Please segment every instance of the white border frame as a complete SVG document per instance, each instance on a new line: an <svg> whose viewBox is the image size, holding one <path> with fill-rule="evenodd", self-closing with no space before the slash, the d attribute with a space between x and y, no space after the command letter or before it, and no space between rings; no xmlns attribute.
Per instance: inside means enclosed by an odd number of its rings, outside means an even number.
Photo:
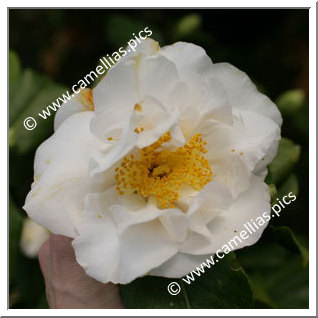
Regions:
<svg viewBox="0 0 318 318"><path fill-rule="evenodd" d="M158 316L162 315L183 316L224 316L228 315L243 316L251 316L255 315L262 316L316 316L316 188L316 1L275 1L271 0L263 1L239 1L239 7L237 1L212 1L195 0L195 7L190 2L186 5L182 3L184 8L210 8L212 4L214 8L250 8L309 8L309 80L309 106L310 112L309 121L310 125L309 130L310 134L309 163L310 174L309 178L310 212L309 237L310 241L309 250L309 275L310 279L309 290L309 309L207 309L158 309L154 310L148 309L141 310L133 309L58 309L7 309L8 292L7 285L7 264L2 257L1 266L1 283L0 314L8 316L103 316ZM56 0L46 4L39 0L31 0L27 2L20 0L7 1L1 9L1 34L1 58L2 70L7 70L8 60L8 8L22 8L28 3L28 8L37 7L49 8L58 7L76 7L79 3L78 1L64 0ZM133 4L135 8L149 8L172 7L177 8L180 3L176 0L166 0L151 2L138 0L133 3L119 0L111 3L97 0L90 0L89 5L82 8L105 8L106 3L109 8L128 7ZM0 231L1 238L0 242L2 255L7 254L8 239L7 218L8 203L2 210L2 219ZM1 111L1 133L0 137L2 148L8 147L6 126L8 116L6 108L2 104ZM7 72L2 71L2 82L1 86L2 96L7 96L7 106L8 104ZM1 202L7 202L8 190L8 184L3 179L1 189ZM3 170L9 166L7 156L1 156L2 177L9 172Z"/></svg>

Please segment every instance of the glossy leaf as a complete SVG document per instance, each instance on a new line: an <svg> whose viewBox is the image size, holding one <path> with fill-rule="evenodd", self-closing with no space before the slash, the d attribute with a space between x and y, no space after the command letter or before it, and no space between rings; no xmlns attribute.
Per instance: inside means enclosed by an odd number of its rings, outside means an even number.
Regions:
<svg viewBox="0 0 318 318"><path fill-rule="evenodd" d="M13 200L10 195L9 200L9 272L10 282L14 283L16 280L16 278L18 263L19 244L21 229L22 229L23 215L16 206Z"/></svg>
<svg viewBox="0 0 318 318"><path fill-rule="evenodd" d="M9 54L9 97L11 100L12 91L13 91L18 80L21 74L21 64L18 56L14 51L10 51Z"/></svg>
<svg viewBox="0 0 318 318"><path fill-rule="evenodd" d="M281 185L278 190L278 197L280 198L287 194L291 192L295 195L297 196L299 192L299 184L297 176L295 174L291 174Z"/></svg>
<svg viewBox="0 0 318 318"><path fill-rule="evenodd" d="M297 90L292 90L285 92L281 95L277 99L276 103L278 107L283 114L284 115L292 115L298 112L304 105L306 99L304 91L300 89L295 89Z"/></svg>
<svg viewBox="0 0 318 318"><path fill-rule="evenodd" d="M286 138L282 138L280 142L278 152L273 162L269 165L269 169L272 182L277 185L284 180L284 179L292 169L297 162L299 158L301 149L299 145L297 145L292 141Z"/></svg>
<svg viewBox="0 0 318 318"><path fill-rule="evenodd" d="M308 308L309 297L308 282L309 278L308 267L304 268L302 265L302 259L298 253L292 252L282 245L275 242L272 232L266 229L266 239L253 246L242 249L235 252L239 261L245 269L252 288L254 297L258 308Z"/></svg>
<svg viewBox="0 0 318 318"><path fill-rule="evenodd" d="M193 33L199 29L201 25L202 21L201 17L197 14L193 13L195 14L190 14L183 17L179 20L176 26L176 36L183 37L185 37Z"/></svg>
<svg viewBox="0 0 318 318"><path fill-rule="evenodd" d="M308 266L309 260L309 255L308 250L300 241L289 227L285 226L281 226L279 227L272 227L272 230L278 242L291 251L295 251L300 253L302 257L302 262L304 267Z"/></svg>
<svg viewBox="0 0 318 318"><path fill-rule="evenodd" d="M49 79L30 70L25 70L15 88L12 100L10 103L10 116L9 120L10 126L10 145L14 147L15 151L20 154L33 150L52 133L52 124L55 113L52 110L52 115L46 119L41 118L38 114L66 91L66 88L60 85L55 83ZM32 131L26 130L23 124L25 118L32 116L37 122L36 128Z"/></svg>
<svg viewBox="0 0 318 318"><path fill-rule="evenodd" d="M172 279L148 276L138 279L127 285L121 285L120 290L123 301L126 308L253 308L252 292L244 271L240 268L233 269L232 264L235 259L233 254L229 254L212 267L199 277L194 276L195 280L189 285L181 279ZM177 282L181 288L181 292L175 296L170 295L167 290L167 286L172 282Z"/></svg>

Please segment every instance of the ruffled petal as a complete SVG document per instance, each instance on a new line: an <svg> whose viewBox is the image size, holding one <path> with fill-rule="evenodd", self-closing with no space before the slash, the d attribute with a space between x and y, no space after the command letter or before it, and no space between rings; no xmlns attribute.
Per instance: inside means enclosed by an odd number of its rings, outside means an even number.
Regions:
<svg viewBox="0 0 318 318"><path fill-rule="evenodd" d="M260 173L265 169L267 164L273 159L277 152L278 143L280 138L280 127L272 120L254 112L243 110L236 110L233 119L233 125L229 125L210 119L204 119L197 128L198 132L202 133L203 138L207 141L208 152L206 156L210 161L213 173L213 180L221 182L226 185L231 189L233 196L236 196L248 188L251 173Z"/></svg>
<svg viewBox="0 0 318 318"><path fill-rule="evenodd" d="M86 88L81 90L80 91L79 93L74 95L71 100L68 101L62 105L61 106L57 112L54 119L54 130L58 130L56 129L64 122L66 118L70 117L70 116L79 112L89 111L93 111L94 109L94 105L92 91L91 89Z"/></svg>
<svg viewBox="0 0 318 318"><path fill-rule="evenodd" d="M91 174L92 176L103 173L107 173L108 169L115 169L114 165L135 149L140 149L148 146L160 138L163 134L171 129L174 130L178 124L179 114L177 111L170 111L163 106L160 102L150 97L145 97L142 106L142 111L136 111L132 112L129 122L122 135L119 141L114 141L112 147L103 151L103 155L99 155L99 161L96 157L96 164L92 167ZM174 137L178 139L177 131L175 131Z"/></svg>
<svg viewBox="0 0 318 318"><path fill-rule="evenodd" d="M74 237L74 226L80 222L84 206L84 198L86 194L99 188L98 185L91 184L88 174L88 168L90 156L94 150L99 148L99 141L89 132L89 124L93 114L92 112L82 112L71 116L66 119L52 136L47 140L37 149L34 166L35 180L32 185L32 189L27 196L24 208L31 218L54 233Z"/></svg>
<svg viewBox="0 0 318 318"><path fill-rule="evenodd" d="M251 111L257 113L273 120L277 125L281 126L282 122L282 116L274 103L266 96L258 91L256 87L245 73L228 63L217 63L213 65L213 69L210 75L211 78L215 78L220 81L227 93L231 106L238 109Z"/></svg>
<svg viewBox="0 0 318 318"><path fill-rule="evenodd" d="M158 276L170 278L181 278L189 273L198 266L199 266L208 258L212 255L192 255L181 253L177 253L177 254L160 266L151 270L150 275L154 276Z"/></svg>
<svg viewBox="0 0 318 318"><path fill-rule="evenodd" d="M104 193L87 195L86 203L85 222L78 227L78 235L73 242L77 259L88 275L102 282L110 282L125 284L130 282L136 278L147 274L151 269L160 265L177 253L177 245L169 236L158 220L153 220L146 223L140 223L130 227L121 233L118 233L116 224L111 215L109 209L114 199L114 194L112 189Z"/></svg>
<svg viewBox="0 0 318 318"><path fill-rule="evenodd" d="M183 77L188 77L186 76L193 73L200 74L208 74L211 70L212 64L211 60L202 47L195 45L191 43L181 42L177 42L172 45L166 46L161 49L159 54L164 56L175 63L177 67L179 73Z"/></svg>
<svg viewBox="0 0 318 318"><path fill-rule="evenodd" d="M256 177L252 177L249 189L240 195L231 205L227 210L213 218L207 227L211 234L210 239L210 243L202 245L198 244L200 237L193 236L192 240L187 240L180 250L180 252L198 255L205 254L213 254L215 253L231 240L237 236L239 236L241 231L246 231L249 235L246 239L235 239L238 243L237 245L232 242L233 250L255 244L261 236L264 230L268 224L270 212L270 197L268 188L266 184ZM252 221L263 225L258 227L258 229L250 234L245 226L248 222L252 223ZM262 214L267 211L267 218Z"/></svg>
<svg viewBox="0 0 318 318"><path fill-rule="evenodd" d="M104 78L98 83L93 92L95 104L95 112L96 116L92 119L91 128L92 132L98 136L102 141L106 141L108 137L118 138L128 124L130 115L134 109L134 105L141 99L138 93L136 66L136 61L130 60L125 63L120 62L112 67Z"/></svg>

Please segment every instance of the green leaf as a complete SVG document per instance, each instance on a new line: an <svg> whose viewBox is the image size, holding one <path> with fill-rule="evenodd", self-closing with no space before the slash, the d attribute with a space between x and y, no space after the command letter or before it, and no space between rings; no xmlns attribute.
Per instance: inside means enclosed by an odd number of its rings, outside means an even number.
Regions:
<svg viewBox="0 0 318 318"><path fill-rule="evenodd" d="M286 138L282 138L279 144L278 152L274 160L269 166L270 175L273 183L277 185L278 184L283 181L286 176L290 173L294 166L297 162L299 158L301 150L299 145L297 145L292 141Z"/></svg>
<svg viewBox="0 0 318 318"><path fill-rule="evenodd" d="M263 306L265 305L264 304L269 308L277 308L277 305L276 305L274 300L271 297L268 292L264 287L263 284L260 283L259 280L252 278L254 277L249 276L249 280L255 300L260 302L263 304L260 308L264 308Z"/></svg>
<svg viewBox="0 0 318 318"><path fill-rule="evenodd" d="M261 299L267 300L267 304L272 305L273 308L289 308L293 309L300 308L308 308L308 296L309 292L308 287L308 267L302 270L300 260L295 257L291 257L289 260L288 265L281 267L270 273L257 272L251 275L251 279L262 288L266 296Z"/></svg>
<svg viewBox="0 0 318 318"><path fill-rule="evenodd" d="M297 90L292 90L285 92L281 95L277 99L276 103L278 107L283 114L284 115L294 115L304 106L306 99L306 97L304 91L299 89L295 89Z"/></svg>
<svg viewBox="0 0 318 318"><path fill-rule="evenodd" d="M144 309L163 308L187 308L187 305L183 289L178 295L173 296L168 293L167 287L170 283L174 281L181 285L182 284L180 279L174 279L174 280L166 278L150 276L144 276L146 277L139 278L135 280L129 284L120 286L120 292L121 298L124 304L125 308L140 308Z"/></svg>
<svg viewBox="0 0 318 318"><path fill-rule="evenodd" d="M297 176L295 174L291 174L282 184L279 188L278 191L278 197L281 198L287 194L291 192L296 196L298 195L299 191L299 184Z"/></svg>
<svg viewBox="0 0 318 318"><path fill-rule="evenodd" d="M21 72L21 64L18 56L14 51L10 51L9 54L9 97L11 100L12 91L13 91L18 80L20 76Z"/></svg>
<svg viewBox="0 0 318 318"><path fill-rule="evenodd" d="M20 235L22 227L23 219L23 215L16 206L10 195L9 198L9 279L13 284L16 280L17 267L18 261L19 245Z"/></svg>
<svg viewBox="0 0 318 318"><path fill-rule="evenodd" d="M205 268L206 271L199 278L194 275L195 280L189 285L181 279L172 279L148 276L138 279L127 285L121 285L120 290L122 299L126 308L253 308L253 302L251 289L244 271L240 268L234 268L233 264L235 257L233 253L225 256L225 257L209 269ZM170 295L167 290L167 286L172 282L177 282L181 288L181 292L175 296Z"/></svg>
<svg viewBox="0 0 318 318"><path fill-rule="evenodd" d="M179 20L175 28L176 32L176 37L182 37L180 38L186 37L192 34L200 28L202 21L201 16L195 13L194 14L190 14L183 17Z"/></svg>
<svg viewBox="0 0 318 318"><path fill-rule="evenodd" d="M284 246L287 249L293 252L295 252L295 251L300 253L302 257L302 262L304 267L308 266L309 260L309 254L308 250L299 240L290 228L286 226L282 226L278 227L272 227L272 230L278 242Z"/></svg>
<svg viewBox="0 0 318 318"><path fill-rule="evenodd" d="M14 89L12 97L9 102L10 106L9 118L9 122L10 128L20 115L21 113L28 105L37 93L48 83L49 79L43 76L37 76L31 69L26 69L21 75Z"/></svg>
<svg viewBox="0 0 318 318"><path fill-rule="evenodd" d="M161 43L163 39L163 36L161 30L155 26L143 20L137 19L132 16L128 16L123 14L112 14L107 17L106 23L106 28L107 40L113 47L117 52L120 47L127 48L127 42L131 40L135 40L135 36L139 38L139 32L143 30L148 26L148 27L152 32L151 38ZM108 53L110 55L114 52L106 52L104 56ZM145 32L140 34L143 36L146 36ZM113 31L116 30L116 32Z"/></svg>
<svg viewBox="0 0 318 318"><path fill-rule="evenodd" d="M19 253L18 256L18 260L16 278L16 287L20 294L20 302L24 304L22 308L37 308L37 307L41 301L45 288L43 277L40 269L38 259L30 259Z"/></svg>
<svg viewBox="0 0 318 318"><path fill-rule="evenodd" d="M271 203L273 204L278 196L277 196L278 194L277 189L275 185L276 184L268 184L268 186L271 198Z"/></svg>
<svg viewBox="0 0 318 318"><path fill-rule="evenodd" d="M44 284L38 261L29 259L22 255L20 248L20 239L22 228L24 218L20 210L13 201L11 196L9 196L9 262L10 302L10 308L35 308L43 294L44 288ZM42 303L44 307L43 301Z"/></svg>
<svg viewBox="0 0 318 318"><path fill-rule="evenodd" d="M15 88L13 93L13 97L10 103L9 121L10 127L10 145L14 147L15 151L20 154L23 154L34 149L52 133L52 127L55 114L52 110L51 115L46 120L37 115L66 91L66 87L60 85L55 83L46 77L38 74L30 70L25 70L22 75ZM30 116L35 118L37 125L35 129L31 131L25 129L23 123L25 118L30 117Z"/></svg>
<svg viewBox="0 0 318 318"><path fill-rule="evenodd" d="M44 292L36 306L37 309L49 309L49 308L47 300L45 293Z"/></svg>
<svg viewBox="0 0 318 318"><path fill-rule="evenodd" d="M308 308L309 298L309 289L308 285L309 279L308 267L304 268L302 265L302 260L299 254L290 251L275 241L272 231L266 230L264 239L264 233L261 241L255 245L241 249L235 252L238 259L244 268L252 288L257 308Z"/></svg>
<svg viewBox="0 0 318 318"><path fill-rule="evenodd" d="M130 39L134 39L133 34L134 32L138 37L138 32L144 29L147 25L142 21L120 14L114 14L110 15L106 22L107 37L109 41L113 46L118 48L122 46L125 47ZM113 31L116 30L116 32Z"/></svg>
<svg viewBox="0 0 318 318"><path fill-rule="evenodd" d="M13 308L17 302L23 308L35 308L37 305L45 289L42 275L39 266L38 259L29 259L22 254L20 248L20 239L24 217L13 201L11 197L9 197L9 270L10 292L12 299L10 299L10 303Z"/></svg>

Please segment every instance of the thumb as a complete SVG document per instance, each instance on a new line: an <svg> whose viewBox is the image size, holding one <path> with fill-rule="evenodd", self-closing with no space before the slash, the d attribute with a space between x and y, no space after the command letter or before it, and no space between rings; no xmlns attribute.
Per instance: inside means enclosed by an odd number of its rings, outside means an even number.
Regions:
<svg viewBox="0 0 318 318"><path fill-rule="evenodd" d="M45 280L48 302L51 308L123 308L119 295L119 291L118 286L110 283L106 284L101 283L86 275L83 269L76 261L74 250L71 243L72 239L59 235L51 235L49 239L42 246L39 253L39 260L41 269Z"/></svg>

